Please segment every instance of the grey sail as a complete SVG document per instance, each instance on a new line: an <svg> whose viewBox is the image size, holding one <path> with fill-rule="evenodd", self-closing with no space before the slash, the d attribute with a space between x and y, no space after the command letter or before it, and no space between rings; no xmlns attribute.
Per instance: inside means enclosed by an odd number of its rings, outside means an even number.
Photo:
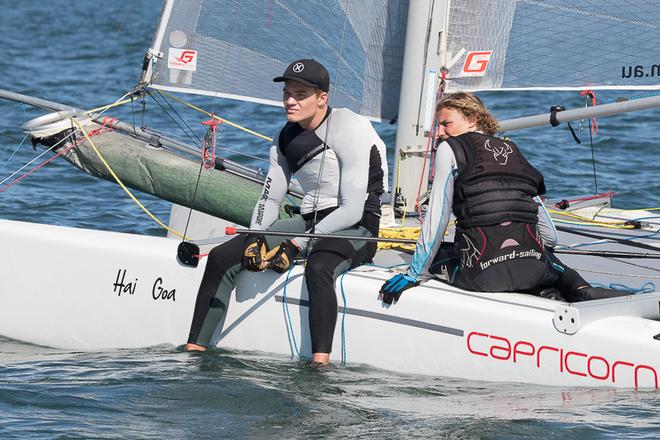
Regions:
<svg viewBox="0 0 660 440"><path fill-rule="evenodd" d="M152 88L232 98L281 106L281 86L271 82L272 78L279 75L291 61L300 58L315 58L327 67L332 78L331 100L333 106L346 107L373 119L390 119L397 115L408 4L408 0L328 0L321 2L302 0L197 0L166 1L152 48L157 57L148 77Z"/></svg>
<svg viewBox="0 0 660 440"><path fill-rule="evenodd" d="M509 0L451 0L449 13L446 64L450 69L449 87L454 90L523 89L660 89L660 22L660 8L657 1L635 0Z"/></svg>

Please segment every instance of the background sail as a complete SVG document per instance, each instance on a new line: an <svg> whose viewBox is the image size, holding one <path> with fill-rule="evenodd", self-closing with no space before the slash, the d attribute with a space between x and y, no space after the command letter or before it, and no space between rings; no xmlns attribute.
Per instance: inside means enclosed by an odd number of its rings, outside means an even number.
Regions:
<svg viewBox="0 0 660 440"><path fill-rule="evenodd" d="M454 90L513 89L553 89L616 88L625 89L660 88L660 11L660 1L651 0L451 0L447 43L448 62L455 58L455 63L450 69L450 87Z"/></svg>
<svg viewBox="0 0 660 440"><path fill-rule="evenodd" d="M281 84L273 83L272 78L281 74L289 63L300 58L313 58L326 65L331 77L331 106L346 107L371 118L390 119L397 115L408 4L408 0L327 0L321 1L299 0L171 0L165 3L163 15L154 42L154 49L163 54L153 69L151 86L155 88L226 97L258 102L281 105Z"/></svg>

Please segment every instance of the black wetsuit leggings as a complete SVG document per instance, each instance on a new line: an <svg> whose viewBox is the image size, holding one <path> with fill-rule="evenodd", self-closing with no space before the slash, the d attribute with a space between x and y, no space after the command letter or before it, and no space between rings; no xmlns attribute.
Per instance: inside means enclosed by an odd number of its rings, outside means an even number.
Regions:
<svg viewBox="0 0 660 440"><path fill-rule="evenodd" d="M340 274L371 260L375 254L376 245L365 241L327 238L318 240L314 243L307 259L305 270L305 278L309 299L309 319L312 353L331 353L332 344L337 315L337 298L335 290L335 281ZM243 268L244 237L236 237L216 247L210 252L201 284L198 293L188 342L204 346L208 346L216 329L224 318L231 292L236 285L236 277ZM379 218L372 214L366 214L360 224L336 233L341 235L372 236L378 235ZM283 230L287 232L306 230L306 222L299 217L292 219L280 220L273 225L272 230ZM271 249L283 241L283 237L267 237L268 244Z"/></svg>
<svg viewBox="0 0 660 440"><path fill-rule="evenodd" d="M594 287L581 276L578 272L562 263L552 251L547 248L546 253L548 258L548 262L552 268L551 273L554 272L554 280L552 280L553 275L550 275L551 282L545 285L551 289L553 288L560 292L561 297L556 298L571 302L576 302L590 300L624 296L630 295L630 292L604 288Z"/></svg>

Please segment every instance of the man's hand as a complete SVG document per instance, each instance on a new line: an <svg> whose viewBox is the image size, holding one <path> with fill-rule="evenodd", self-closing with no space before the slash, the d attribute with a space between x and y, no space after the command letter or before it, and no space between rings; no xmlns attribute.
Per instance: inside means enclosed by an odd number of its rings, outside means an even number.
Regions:
<svg viewBox="0 0 660 440"><path fill-rule="evenodd" d="M266 254L265 258L267 261L267 267L277 272L283 273L289 269L295 257L299 254L300 250L292 241L286 240Z"/></svg>
<svg viewBox="0 0 660 440"><path fill-rule="evenodd" d="M416 286L421 283L414 277L407 274L397 274L384 283L380 290L380 293L383 303L390 305L398 301L403 291Z"/></svg>
<svg viewBox="0 0 660 440"><path fill-rule="evenodd" d="M267 267L266 257L268 249L263 236L261 235L251 235L246 238L243 256L244 256L244 266L251 271L264 271Z"/></svg>

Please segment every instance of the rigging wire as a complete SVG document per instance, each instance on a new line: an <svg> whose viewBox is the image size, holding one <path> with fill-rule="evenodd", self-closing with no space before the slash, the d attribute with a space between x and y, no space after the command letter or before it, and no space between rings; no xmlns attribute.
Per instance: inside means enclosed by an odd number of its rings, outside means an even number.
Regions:
<svg viewBox="0 0 660 440"><path fill-rule="evenodd" d="M172 115L156 97L154 94L150 94L151 97L158 105L163 111L183 132L187 136L189 140L193 141L201 142L201 140L183 119L178 112L174 111L174 113L178 116L182 123L181 123L175 118ZM167 100L158 91L158 95L159 95L169 104ZM169 106L172 108L171 103Z"/></svg>
<svg viewBox="0 0 660 440"><path fill-rule="evenodd" d="M0 189L0 192L3 192L12 186L52 161L59 156L69 151L73 146L66 148L62 149L55 155L49 158L26 173L11 182ZM7 181L47 153L52 149L45 149L41 154L37 156L0 182L0 185L4 184ZM74 134L73 132L66 137L59 141L56 145L62 142L66 139Z"/></svg>
<svg viewBox="0 0 660 440"><path fill-rule="evenodd" d="M0 170L5 168L6 166L12 159L16 153L21 147L27 139L30 133L26 133L25 135L18 145L14 150L10 156L0 168Z"/></svg>
<svg viewBox="0 0 660 440"><path fill-rule="evenodd" d="M597 176L596 165L595 149L593 141L593 135L598 134L598 126L597 121L595 117L589 119L589 135L592 158L593 174L595 189L594 194L598 194ZM585 96L585 108L589 106L589 102L591 101L593 107L597 105L595 92L591 90L584 90L579 93L580 96Z"/></svg>
<svg viewBox="0 0 660 440"><path fill-rule="evenodd" d="M332 98L332 102L328 106L324 119L325 125L325 132L322 140L324 147L321 157L320 164L315 193L313 200L313 211L314 215L312 220L311 233L314 233L316 228L318 213L318 205L320 197L320 189L327 152L329 148L327 144L331 120L329 113L335 98L337 88L335 85L335 94ZM338 56L337 63L335 70L335 84L339 84L340 72L344 44L349 11L350 9L350 1L347 1L346 6ZM306 252L310 253L313 240L308 240L306 246Z"/></svg>
<svg viewBox="0 0 660 440"><path fill-rule="evenodd" d="M194 110L204 114L210 117L213 117L221 121L222 123L238 129L261 139L271 142L273 141L273 138L264 135L233 122L225 119L213 114L179 98L174 95L164 92L158 91L162 96L166 96Z"/></svg>

